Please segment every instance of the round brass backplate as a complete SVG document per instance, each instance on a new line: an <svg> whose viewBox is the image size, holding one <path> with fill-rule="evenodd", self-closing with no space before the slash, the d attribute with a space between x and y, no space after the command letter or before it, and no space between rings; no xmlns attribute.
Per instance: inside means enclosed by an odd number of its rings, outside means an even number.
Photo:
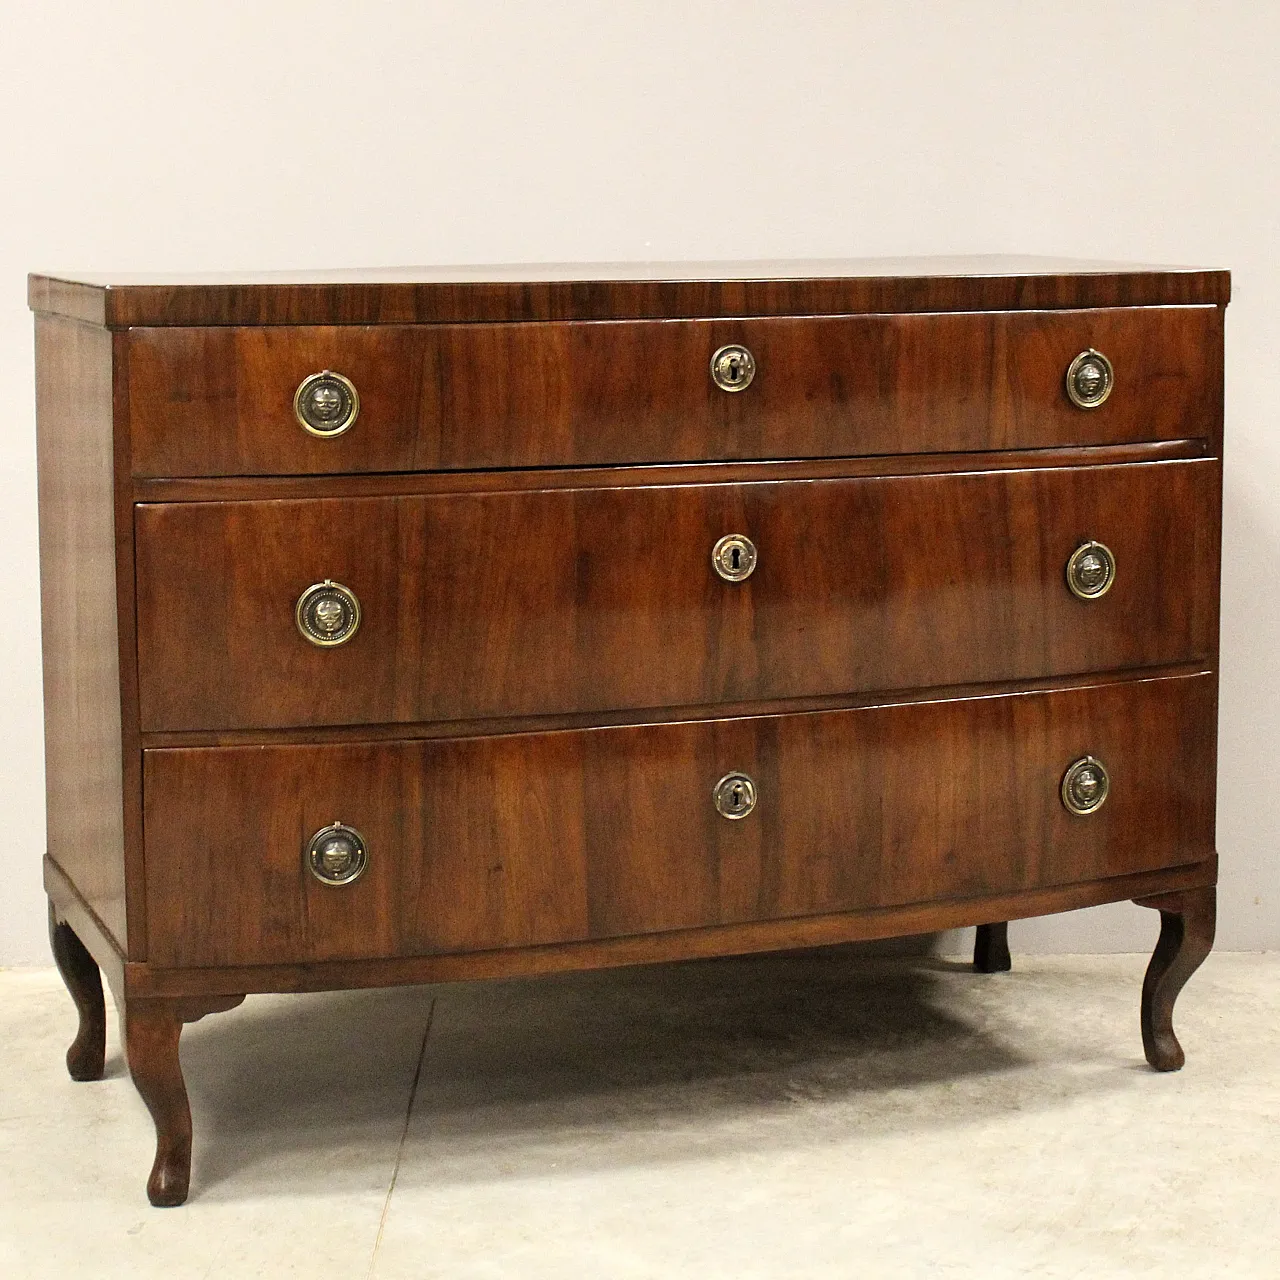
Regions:
<svg viewBox="0 0 1280 1280"><path fill-rule="evenodd" d="M745 390L753 380L756 370L756 363L751 351L741 344L728 344L717 349L711 359L711 375L717 387L727 392L739 392Z"/></svg>
<svg viewBox="0 0 1280 1280"><path fill-rule="evenodd" d="M344 644L353 637L360 625L361 611L358 599L349 588L327 579L307 588L298 599L295 610L295 619L298 630L309 642L320 647L334 647Z"/></svg>
<svg viewBox="0 0 1280 1280"><path fill-rule="evenodd" d="M723 579L730 582L741 582L753 574L758 558L757 551L753 542L743 534L730 534L719 539L713 549L712 559L715 572Z"/></svg>
<svg viewBox="0 0 1280 1280"><path fill-rule="evenodd" d="M368 864L367 846L361 832L340 822L335 822L313 833L306 847L306 863L313 876L325 885L337 887L351 884L363 874Z"/></svg>
<svg viewBox="0 0 1280 1280"><path fill-rule="evenodd" d="M1082 600L1094 600L1106 594L1114 583L1116 572L1116 563L1114 555L1104 543L1090 540L1080 545L1071 555L1066 566L1066 582L1072 593Z"/></svg>
<svg viewBox="0 0 1280 1280"><path fill-rule="evenodd" d="M1068 767L1061 784L1061 795L1063 804L1071 813L1082 816L1092 814L1102 807L1108 797L1110 782L1108 771L1101 761L1090 755L1077 760Z"/></svg>
<svg viewBox="0 0 1280 1280"><path fill-rule="evenodd" d="M324 370L304 378L297 388L294 398L294 411L300 425L311 434L323 438L335 437L347 431L355 423L360 407L359 395L353 383L343 375L329 370Z"/></svg>
<svg viewBox="0 0 1280 1280"><path fill-rule="evenodd" d="M727 774L718 781L713 791L713 799L716 810L723 817L730 820L737 820L747 817L755 808L757 801L757 792L753 780L743 772L735 771Z"/></svg>
<svg viewBox="0 0 1280 1280"><path fill-rule="evenodd" d="M1100 407L1110 395L1114 385L1114 370L1108 358L1097 350L1090 348L1075 357L1068 368L1066 376L1066 391L1073 404L1082 409L1094 409Z"/></svg>

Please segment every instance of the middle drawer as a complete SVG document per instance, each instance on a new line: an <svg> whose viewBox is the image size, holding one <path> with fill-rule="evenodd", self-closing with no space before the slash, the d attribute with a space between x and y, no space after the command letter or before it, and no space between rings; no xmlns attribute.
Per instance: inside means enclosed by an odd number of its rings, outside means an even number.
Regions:
<svg viewBox="0 0 1280 1280"><path fill-rule="evenodd" d="M435 721L737 703L1042 677L1195 661L1211 655L1216 624L1212 592L1218 551L1211 511L1219 473L1213 459L1153 463L846 479L321 499L143 504L136 509L139 689L144 732ZM347 588L359 602L360 625L344 644L322 648L304 638L295 617L300 596L326 579ZM1084 600L1068 589L1067 562L1091 539L1106 545L1115 561L1111 589ZM713 564L713 547L728 535L740 535L739 572L755 553L751 576L727 582ZM720 566L733 572L732 549Z"/></svg>

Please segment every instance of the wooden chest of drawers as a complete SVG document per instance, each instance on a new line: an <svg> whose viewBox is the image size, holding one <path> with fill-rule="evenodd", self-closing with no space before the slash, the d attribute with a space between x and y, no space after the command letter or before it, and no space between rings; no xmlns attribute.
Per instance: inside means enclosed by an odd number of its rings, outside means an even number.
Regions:
<svg viewBox="0 0 1280 1280"><path fill-rule="evenodd" d="M1172 1002L1213 941L1224 272L981 258L977 260L442 271L268 280L29 281L36 325L51 938L82 1020L67 1062L77 1080L103 1072L103 971L114 989L131 1073L157 1124L151 1201L178 1204L187 1193L192 1128L177 1053L182 1024L256 993L451 980L786 948L978 924L978 968L1007 967L1006 920L1130 898L1160 909L1163 927L1141 1000L1144 1048L1153 1067L1180 1067Z"/></svg>

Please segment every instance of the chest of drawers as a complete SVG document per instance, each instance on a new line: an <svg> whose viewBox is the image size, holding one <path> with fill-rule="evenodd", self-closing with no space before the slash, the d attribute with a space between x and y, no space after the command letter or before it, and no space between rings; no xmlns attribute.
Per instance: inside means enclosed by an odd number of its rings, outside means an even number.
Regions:
<svg viewBox="0 0 1280 1280"><path fill-rule="evenodd" d="M105 973L121 1013L126 1059L158 1129L152 1203L181 1203L188 1190L192 1127L177 1053L182 1024L258 993L459 980L815 945L978 925L977 968L1008 967L1005 920L1131 898L1161 911L1162 930L1142 994L1142 1041L1157 1070L1181 1066L1172 1003L1213 942L1224 272L1011 259L465 270L254 279L29 281L36 333L50 920L53 951L81 1014L68 1065L76 1080L103 1073Z"/></svg>

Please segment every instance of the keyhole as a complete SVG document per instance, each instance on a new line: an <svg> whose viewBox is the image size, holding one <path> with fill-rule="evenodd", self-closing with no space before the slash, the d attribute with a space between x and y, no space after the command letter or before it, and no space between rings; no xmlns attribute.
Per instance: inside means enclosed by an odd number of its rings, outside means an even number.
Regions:
<svg viewBox="0 0 1280 1280"><path fill-rule="evenodd" d="M735 784L732 790L731 797L731 807L735 812L740 810L743 806L743 791L740 784Z"/></svg>
<svg viewBox="0 0 1280 1280"><path fill-rule="evenodd" d="M735 547L732 551L731 556L731 566L734 571L740 570L741 566L741 550Z"/></svg>

